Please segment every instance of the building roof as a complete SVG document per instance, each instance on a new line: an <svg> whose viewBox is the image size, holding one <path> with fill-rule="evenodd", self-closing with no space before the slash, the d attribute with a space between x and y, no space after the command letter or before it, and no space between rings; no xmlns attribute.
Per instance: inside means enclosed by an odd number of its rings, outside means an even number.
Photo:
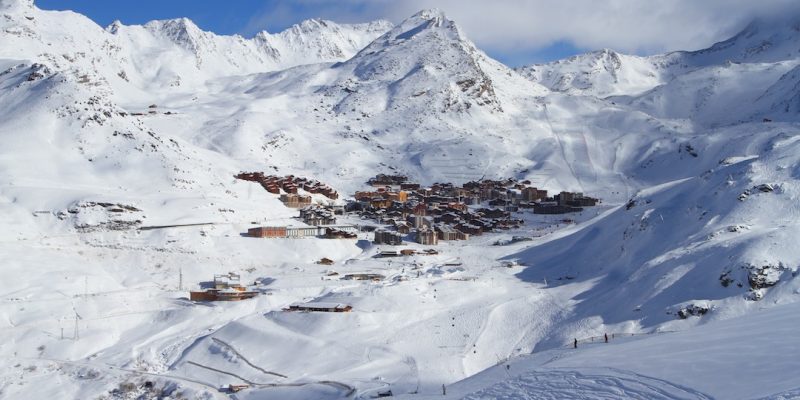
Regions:
<svg viewBox="0 0 800 400"><path fill-rule="evenodd" d="M313 308L331 308L329 309L345 308L349 306L341 303L329 302L309 302L307 303L293 303L290 307Z"/></svg>

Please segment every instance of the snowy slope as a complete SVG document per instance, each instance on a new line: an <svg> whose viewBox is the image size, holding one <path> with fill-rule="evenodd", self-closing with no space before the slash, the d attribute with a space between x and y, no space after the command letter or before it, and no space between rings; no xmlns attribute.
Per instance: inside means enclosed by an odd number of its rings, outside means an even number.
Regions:
<svg viewBox="0 0 800 400"><path fill-rule="evenodd" d="M576 399L632 398L639 399L792 399L800 395L800 382L796 376L798 344L791 336L798 322L798 302L765 311L754 312L750 317L722 321L684 332L629 338L613 338L610 343L587 344L576 349L558 349L512 360L448 388L448 397L474 399L537 399L541 398Z"/></svg>
<svg viewBox="0 0 800 400"><path fill-rule="evenodd" d="M30 1L0 0L0 210L3 294L0 298L0 354L11 361L0 366L2 396L98 398L125 384L149 380L188 397L215 398L221 385L246 381L268 384L239 397L323 398L370 397L382 391L428 395L512 357L559 348L569 340L602 334L707 329L725 323L749 328L759 309L798 301L798 155L796 30L791 22L756 22L740 35L704 51L635 58L606 50L516 72L485 55L442 10L423 10L394 27L385 22L349 25L311 19L278 34L259 33L254 39L213 35L184 19L102 28L77 13L40 11ZM602 198L603 206L566 217L518 214L530 222L524 228L439 246L440 256L414 256L389 262L371 257L379 250L363 232L357 240L259 240L240 237L252 225L300 225L295 212L256 185L232 179L241 170L310 176L332 185L344 195L363 188L366 178L380 172L404 173L424 184L512 176L546 189L579 191ZM594 375L675 398L730 393L641 367L630 374L604 354L594 370L548 371L523 383L590 382ZM248 281L267 277L264 297L236 304L197 305L187 301L185 289L232 269ZM340 315L283 313L288 304L312 300L353 304L354 313ZM326 277L330 273L379 272L390 278L381 283L340 281ZM759 376L764 392L741 392L745 399L792 389ZM137 230L138 226L207 223L208 225L160 230ZM509 246L491 245L514 234L536 238ZM522 266L500 269L500 260L517 260ZM324 256L337 262L328 268L314 263Z"/></svg>
<svg viewBox="0 0 800 400"><path fill-rule="evenodd" d="M652 88L663 82L662 72L650 58L633 56L618 53L608 49L575 56L546 64L521 67L516 70L533 81L538 82L555 91L577 94L588 94L599 97L606 97L611 95L636 94Z"/></svg>
<svg viewBox="0 0 800 400"><path fill-rule="evenodd" d="M707 49L690 52L681 51L660 55L641 57L621 54L609 49L588 53L549 63L517 68L520 74L555 91L595 96L603 98L617 95L636 96L662 85L669 87L672 81L688 73L706 68L715 69L743 64L740 68L745 68L749 65L772 64L796 60L800 54L800 32L797 28L800 21L795 15L756 19L739 33L730 39L717 43ZM754 90L765 88L757 84ZM699 71L700 75L714 73Z"/></svg>
<svg viewBox="0 0 800 400"><path fill-rule="evenodd" d="M40 11L28 1L6 0L4 18L2 22L6 42L0 57L16 59L29 58L33 61L50 64L55 69L80 69L82 73L98 74L119 91L161 91L169 87L178 92L182 84L190 86L183 91L190 91L192 86L199 85L211 78L284 69L295 65L344 60L392 27L391 23L383 21L351 25L341 25L330 21L312 20L302 22L276 34L263 31L250 40L239 36L221 36L202 30L188 19L153 21L143 26L125 26L117 21L104 30L84 16L70 12Z"/></svg>

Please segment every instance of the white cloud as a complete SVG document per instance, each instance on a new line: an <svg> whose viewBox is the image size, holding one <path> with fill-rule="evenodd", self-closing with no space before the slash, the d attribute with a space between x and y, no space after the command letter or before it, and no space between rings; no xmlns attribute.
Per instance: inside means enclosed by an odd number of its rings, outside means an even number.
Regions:
<svg viewBox="0 0 800 400"><path fill-rule="evenodd" d="M480 1L452 0L301 0L279 4L256 20L261 24L294 14L297 20L316 16L343 22L353 22L384 18L397 22L424 8L440 8L452 19L456 21L477 45L491 53L503 54L533 52L559 41L568 41L580 48L594 49L608 48L631 53L647 54L675 50L693 50L706 47L715 42L729 38L754 18L767 14L800 14L800 3L796 0L657 0L506 0Z"/></svg>

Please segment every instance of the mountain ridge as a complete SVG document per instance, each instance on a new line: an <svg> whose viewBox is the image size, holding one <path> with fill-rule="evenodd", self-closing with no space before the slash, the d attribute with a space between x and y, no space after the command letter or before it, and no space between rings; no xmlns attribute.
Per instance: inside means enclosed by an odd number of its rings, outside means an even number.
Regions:
<svg viewBox="0 0 800 400"><path fill-rule="evenodd" d="M9 377L13 396L94 398L117 390L129 371L147 371L160 384L174 378L188 395L219 388L214 368L261 383L265 378L252 365L292 377L281 381L305 386L249 389L299 391L299 397L337 398L341 387L307 382L340 382L363 398L387 390L440 396L441 387L524 353L557 349L573 339L612 333L636 334L687 329L714 321L747 316L759 309L798 301L800 257L793 243L800 230L800 119L797 112L800 58L779 56L798 44L791 24L739 35L712 50L637 57L605 49L531 69L512 69L486 55L442 10L422 10L394 27L382 22L351 27L313 19L277 34L259 33L250 39L206 33L186 18L137 26L115 23L104 29L79 14L38 10L29 2L4 0L0 18L0 216L0 253L7 262L0 275L8 284L0 315L11 324L1 332L0 353L25 365L41 359L61 367L26 370L0 365L0 376ZM512 212L532 225L438 245L439 254L384 260L365 231L355 240L245 238L243 232L254 226L304 226L292 210L258 185L233 178L243 170L310 178L329 184L345 196L364 189L368 178L378 173L402 174L421 184L514 178L555 194L563 190L601 198L601 204L567 216ZM185 300L185 289L226 270L242 274L242 281L263 281L269 295L230 305L201 306ZM340 315L281 312L289 304L309 301L349 303L355 311ZM375 270L389 278L380 282L340 282L332 276ZM58 339L58 330L74 325L74 340ZM220 346L234 348L250 362L240 363ZM340 215L348 223L373 226L373 222ZM773 45L756 50L767 37ZM129 229L134 226L181 228ZM105 373L110 364L122 372Z"/></svg>

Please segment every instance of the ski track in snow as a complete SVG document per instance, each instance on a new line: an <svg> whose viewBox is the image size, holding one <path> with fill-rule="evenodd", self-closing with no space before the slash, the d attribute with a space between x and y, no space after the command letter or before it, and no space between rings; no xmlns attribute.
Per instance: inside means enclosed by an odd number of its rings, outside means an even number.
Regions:
<svg viewBox="0 0 800 400"><path fill-rule="evenodd" d="M465 397L465 400L491 399L502 400L500 399L587 400L633 399L640 400L710 400L711 396L661 380L617 369L587 369L554 370L536 371L516 377Z"/></svg>
<svg viewBox="0 0 800 400"><path fill-rule="evenodd" d="M396 26L384 21L352 25L309 19L275 35L263 32L250 39L206 33L186 18L104 29L77 13L39 10L30 0L0 0L0 278L5 283L0 301L0 398L98 398L124 384L154 378L179 384L182 396L217 397L216 388L243 380L288 385L236 394L238 398L371 397L389 389L397 396L437 396L442 385L469 386L473 397L702 399L711 396L774 399L800 397L797 358L784 357L800 353L788 339L797 327L781 325L791 314L761 321L758 313L799 301L800 129L797 88L800 84L797 21L757 21L729 40L700 51L640 57L602 50L551 63L512 70L487 56L441 10L423 10ZM374 257L381 249L365 231L355 240L260 240L242 236L253 225L301 225L296 212L257 185L232 178L241 170L302 176L332 184L346 199L376 173L406 174L426 186L435 182L514 177L554 193L579 190L602 199L602 205L567 215L533 215L528 209L510 214L526 220L525 227L437 245L440 254L388 260ZM263 296L235 304L200 304L188 301L185 290L229 270L248 280L270 278ZM640 349L622 341L561 353L564 342L607 332L638 334ZM318 300L351 303L354 312L336 315L282 312L289 303ZM735 324L710 333L715 339L765 329L731 341L682 336L644 337L657 331L697 332L728 320ZM387 275L384 282L344 282L335 277L365 271ZM534 363L517 379L497 364ZM160 229L107 230L119 222ZM656 366L706 364L702 372ZM97 202L133 206L137 212L98 207ZM352 215L340 217L348 224L373 224ZM109 372L87 380L80 368ZM501 246L517 236L531 239ZM469 379L491 376L473 387ZM426 249L409 241L402 248ZM650 352L647 343L666 346ZM192 374L179 373L193 362ZM334 265L316 264L324 256Z"/></svg>

